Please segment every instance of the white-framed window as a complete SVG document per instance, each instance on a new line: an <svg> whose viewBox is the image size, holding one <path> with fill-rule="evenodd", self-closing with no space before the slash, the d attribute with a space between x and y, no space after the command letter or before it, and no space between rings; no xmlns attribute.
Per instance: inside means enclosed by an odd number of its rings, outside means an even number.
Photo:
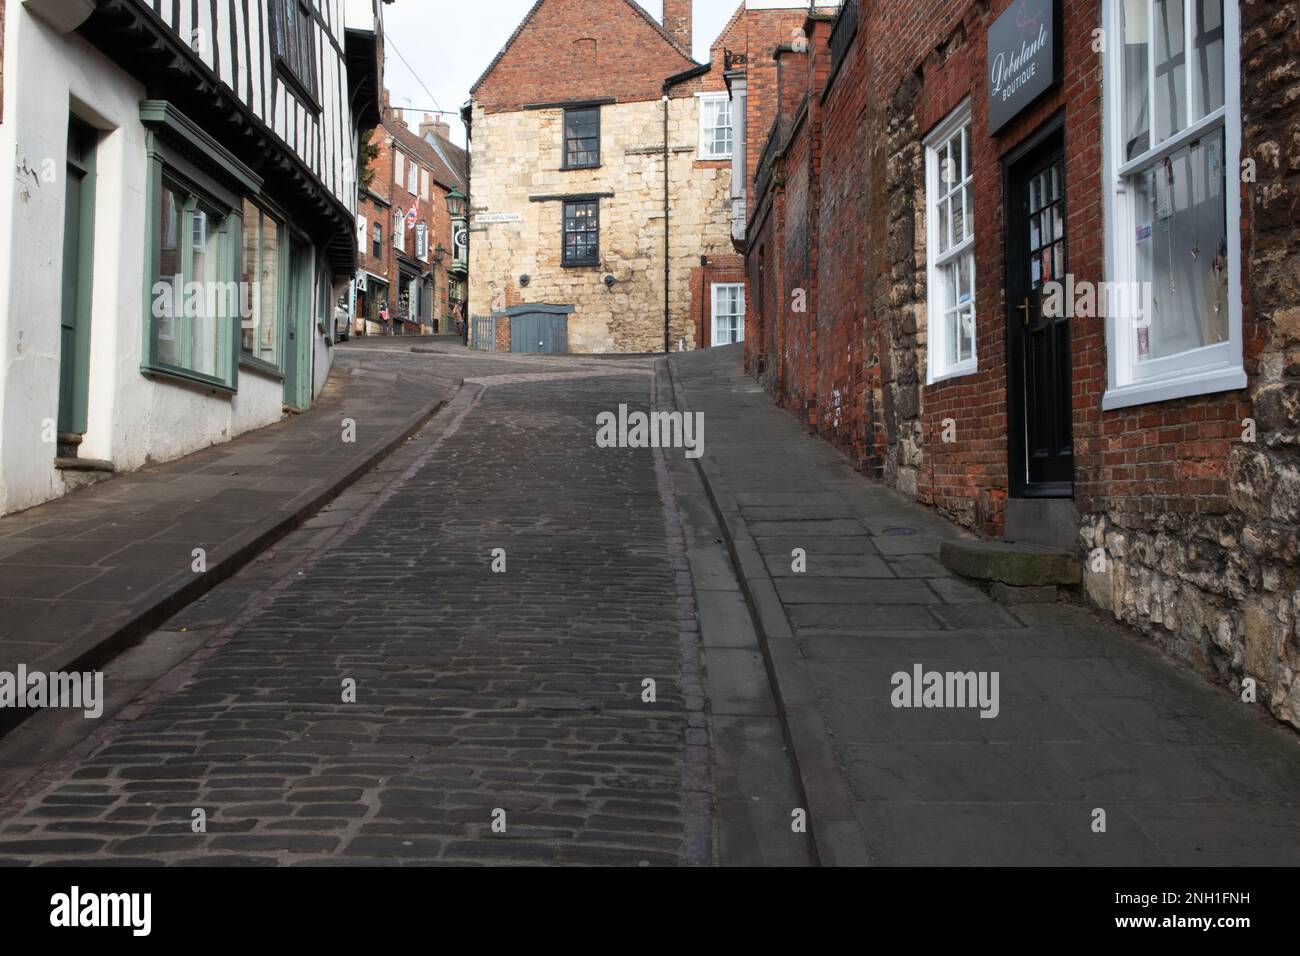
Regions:
<svg viewBox="0 0 1300 956"><path fill-rule="evenodd" d="M708 160L727 160L732 158L734 134L731 109L731 102L727 93L699 94L700 132L698 158Z"/></svg>
<svg viewBox="0 0 1300 956"><path fill-rule="evenodd" d="M420 177L419 190L417 194L423 198L427 196L429 192L429 172L422 168L420 171Z"/></svg>
<svg viewBox="0 0 1300 956"><path fill-rule="evenodd" d="M977 369L976 328L973 179L971 160L971 109L968 101L947 118L926 139L926 214L928 341L927 383L951 377L968 374Z"/></svg>
<svg viewBox="0 0 1300 956"><path fill-rule="evenodd" d="M712 344L716 346L742 342L744 338L745 297L743 284L731 284L713 283L712 288L712 315L713 327Z"/></svg>
<svg viewBox="0 0 1300 956"><path fill-rule="evenodd" d="M408 160L407 191L414 195L419 195L419 187L421 170L419 166L413 161Z"/></svg>
<svg viewBox="0 0 1300 956"><path fill-rule="evenodd" d="M400 184L404 182L405 158L404 154L400 151L394 150L394 182Z"/></svg>
<svg viewBox="0 0 1300 956"><path fill-rule="evenodd" d="M1105 111L1105 148L1108 279L1121 294L1107 296L1108 385L1102 408L1117 408L1246 387L1247 381L1242 362L1242 322L1239 166L1241 148L1239 18L1237 0L1106 0Z"/></svg>
<svg viewBox="0 0 1300 956"><path fill-rule="evenodd" d="M394 213L394 229L393 240L395 248L399 251L406 252L406 234L405 211L399 207Z"/></svg>

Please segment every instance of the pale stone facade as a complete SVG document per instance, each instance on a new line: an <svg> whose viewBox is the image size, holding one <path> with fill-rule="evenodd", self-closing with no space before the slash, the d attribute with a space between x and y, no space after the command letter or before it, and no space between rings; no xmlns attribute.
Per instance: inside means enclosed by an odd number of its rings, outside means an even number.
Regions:
<svg viewBox="0 0 1300 956"><path fill-rule="evenodd" d="M575 306L569 321L569 351L582 353L662 351L663 347L663 102L649 101L606 105L601 108L601 167L588 170L562 170L563 109L489 113L474 104L472 154L471 315L488 315L494 306L532 303ZM697 316L692 315L691 272L703 255L730 255L731 163L698 162L699 98L673 97L669 104L670 184L670 336L672 349L693 348ZM600 266L567 268L562 265L563 201L534 198L613 193L600 199ZM528 286L520 287L521 275L530 276ZM613 287L606 287L604 276L613 275Z"/></svg>

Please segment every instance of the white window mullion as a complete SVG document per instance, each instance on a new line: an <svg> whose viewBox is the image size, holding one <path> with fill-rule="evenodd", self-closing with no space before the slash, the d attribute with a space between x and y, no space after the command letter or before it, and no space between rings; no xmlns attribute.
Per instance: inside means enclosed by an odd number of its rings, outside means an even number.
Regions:
<svg viewBox="0 0 1300 956"><path fill-rule="evenodd" d="M1156 53L1157 45L1155 41L1157 26L1155 15L1155 0L1147 0L1147 50L1148 96L1147 110L1148 116L1148 127L1147 142L1150 149L1157 145L1159 128L1157 116L1158 103L1156 73ZM1122 87L1122 71L1121 73L1121 89Z"/></svg>
<svg viewBox="0 0 1300 956"><path fill-rule="evenodd" d="M1155 166L1167 156L1179 151L1188 144L1213 132L1220 126L1225 124L1227 117L1226 106L1218 109L1191 126L1169 137L1158 145L1130 161L1126 162L1119 166L1116 174L1121 178L1129 178L1141 170Z"/></svg>
<svg viewBox="0 0 1300 956"><path fill-rule="evenodd" d="M1198 62L1194 54L1195 26L1198 0L1184 0L1183 18L1184 24L1184 52L1186 93L1185 100L1186 118L1183 127L1190 127L1199 116L1199 85L1194 66Z"/></svg>

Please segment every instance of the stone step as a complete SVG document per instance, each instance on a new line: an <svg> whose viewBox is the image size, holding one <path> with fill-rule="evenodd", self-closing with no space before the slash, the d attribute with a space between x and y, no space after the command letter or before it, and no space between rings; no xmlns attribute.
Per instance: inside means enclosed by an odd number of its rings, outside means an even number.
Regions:
<svg viewBox="0 0 1300 956"><path fill-rule="evenodd" d="M940 550L940 562L955 574L974 580L997 582L1015 587L1035 587L1055 585L1078 585L1082 578L1082 563L1079 555L1067 550L1038 545L998 541L961 540L942 542Z"/></svg>
<svg viewBox="0 0 1300 956"><path fill-rule="evenodd" d="M1008 498L1005 503L1005 527L1002 537L1003 541L1066 549L1078 547L1080 521L1074 500L1066 498L1040 498L1036 499Z"/></svg>

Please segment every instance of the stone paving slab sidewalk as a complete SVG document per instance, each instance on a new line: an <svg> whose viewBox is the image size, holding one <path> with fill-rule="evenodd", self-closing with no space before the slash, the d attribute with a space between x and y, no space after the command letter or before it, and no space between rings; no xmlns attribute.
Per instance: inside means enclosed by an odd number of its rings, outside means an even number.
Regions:
<svg viewBox="0 0 1300 956"><path fill-rule="evenodd" d="M1138 636L1089 608L1065 603L1004 609L935 561L941 541L964 534L933 512L860 475L828 444L809 435L742 372L740 347L725 347L672 358L678 407L705 413L705 453L699 464L724 529L760 639L808 803L810 832L823 862L855 862L863 839L871 862L886 865L1271 865L1300 863L1300 740L1258 708L1244 704L1144 644ZM984 720L976 709L894 707L892 676L921 664L926 671L999 673L1000 707L997 717ZM806 549L807 573L791 573L792 550ZM1106 832L1093 830L1096 810L1105 811Z"/></svg>
<svg viewBox="0 0 1300 956"><path fill-rule="evenodd" d="M312 410L181 459L103 481L27 511L0 518L0 671L13 672L20 663L39 671L85 670L102 663L231 575L276 540L297 527L396 448L460 389L462 372L456 360L409 352L416 339L342 345L327 385ZM11 729L28 714L10 708L0 712L0 735ZM193 571L195 548L205 550L206 573ZM355 421L355 442L344 442L344 419Z"/></svg>

